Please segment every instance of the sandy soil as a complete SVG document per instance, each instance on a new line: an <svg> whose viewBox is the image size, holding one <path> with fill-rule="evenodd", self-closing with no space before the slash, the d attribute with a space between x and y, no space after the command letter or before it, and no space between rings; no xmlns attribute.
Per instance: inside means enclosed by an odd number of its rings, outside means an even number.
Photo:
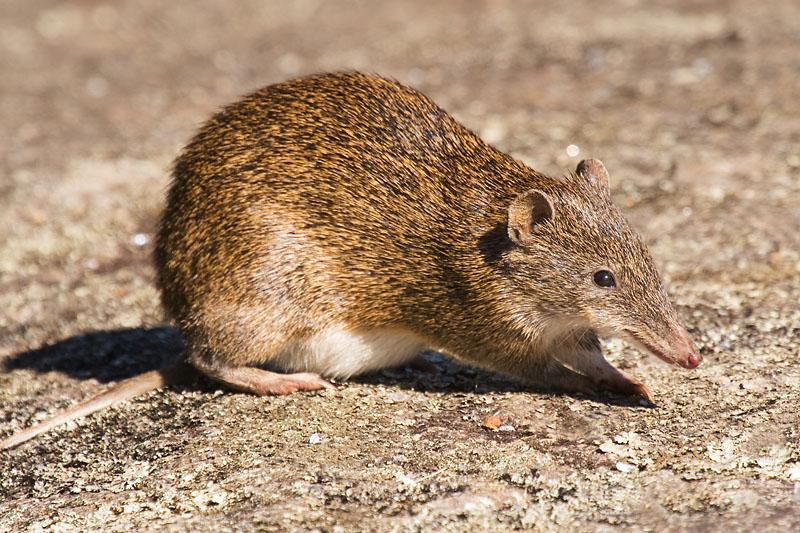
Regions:
<svg viewBox="0 0 800 533"><path fill-rule="evenodd" d="M159 391L51 433L0 457L0 530L401 530L667 530L784 531L800 527L800 355L800 6L796 1L753 2L656 1L406 2L113 2L3 2L0 11L0 330L0 436L40 420L116 380L159 365L181 352L181 338L162 319L149 258L171 158L213 109L256 87L305 73L350 68L384 73L419 87L491 142L546 172L562 173L587 155L603 159L612 173L615 199L647 238L679 309L707 359L695 373L667 367L615 340L608 343L609 358L650 385L658 402L652 409L615 397L583 398L523 390L502 378L431 356L437 375L399 369L344 384L333 392L261 399L217 390L211 382ZM485 429L482 420L498 412L504 430Z"/></svg>

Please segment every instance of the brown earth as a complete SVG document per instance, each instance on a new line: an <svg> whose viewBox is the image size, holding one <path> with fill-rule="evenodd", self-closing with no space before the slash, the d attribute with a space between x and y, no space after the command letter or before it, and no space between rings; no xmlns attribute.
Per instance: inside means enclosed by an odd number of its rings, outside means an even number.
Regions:
<svg viewBox="0 0 800 533"><path fill-rule="evenodd" d="M796 2L620 1L458 2L185 1L77 2L3 2L0 13L0 367L0 436L40 420L116 380L170 360L180 351L180 337L162 320L149 257L171 159L201 121L221 105L254 88L305 73L351 68L383 73L420 88L491 142L549 173L563 173L584 156L601 157L611 171L616 199L649 241L681 313L697 338L707 361L695 372L671 368L614 340L608 343L609 358L649 384L658 402L652 409L615 397L583 398L520 389L506 380L431 356L439 374L400 370L353 381L325 393L266 399L219 391L210 382L163 390L65 427L0 456L0 530L425 530L584 529L782 531L800 528L800 355L800 5ZM497 412L504 424L498 431L482 427L483 419Z"/></svg>

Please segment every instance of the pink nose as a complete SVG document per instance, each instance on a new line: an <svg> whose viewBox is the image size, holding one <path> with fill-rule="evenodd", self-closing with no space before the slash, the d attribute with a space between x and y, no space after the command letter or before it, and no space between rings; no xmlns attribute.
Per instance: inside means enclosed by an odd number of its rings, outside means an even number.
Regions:
<svg viewBox="0 0 800 533"><path fill-rule="evenodd" d="M702 355L699 352L691 339L686 332L684 335L685 348L683 352L683 357L679 359L681 365L689 369L693 369L699 366L703 359Z"/></svg>
<svg viewBox="0 0 800 533"><path fill-rule="evenodd" d="M686 360L686 368L693 369L699 366L702 362L703 358L701 354L695 350L694 352L689 354Z"/></svg>

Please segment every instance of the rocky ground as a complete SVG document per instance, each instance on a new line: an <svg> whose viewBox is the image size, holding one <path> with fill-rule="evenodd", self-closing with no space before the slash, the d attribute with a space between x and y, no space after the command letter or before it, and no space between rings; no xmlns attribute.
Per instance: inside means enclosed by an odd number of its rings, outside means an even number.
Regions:
<svg viewBox="0 0 800 533"><path fill-rule="evenodd" d="M615 199L648 239L675 301L707 360L694 372L668 367L616 340L608 343L609 358L651 386L658 406L648 408L618 397L572 397L519 388L502 378L431 356L437 375L403 369L357 380L323 393L262 399L223 391L207 382L155 392L0 454L0 530L266 530L648 530L786 531L800 527L800 354L800 6L795 2L608 1L466 2L188 2L7 1L0 6L0 371L0 436L25 427L118 380L167 361L180 352L180 337L162 319L149 256L172 157L215 108L257 87L305 73L351 68L383 73L417 86L491 142L546 172L563 173L585 156L600 157L611 171Z"/></svg>

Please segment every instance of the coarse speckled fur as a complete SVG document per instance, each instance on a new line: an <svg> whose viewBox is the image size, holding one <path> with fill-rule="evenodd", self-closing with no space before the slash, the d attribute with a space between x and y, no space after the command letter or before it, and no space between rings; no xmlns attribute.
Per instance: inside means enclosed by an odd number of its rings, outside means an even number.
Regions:
<svg viewBox="0 0 800 533"><path fill-rule="evenodd" d="M410 354L386 354L396 342L376 342L374 350L352 348L357 340L343 338L344 332L401 331L419 349L432 347L475 364L527 378L542 377L560 351L574 352L591 330L637 338L667 358L690 349L645 245L611 202L605 169L594 161L565 178L548 178L488 145L422 94L389 79L354 72L314 76L269 86L225 108L206 124L178 158L158 240L156 258L164 305L185 335L190 359L205 372L217 366L250 366L273 362L285 370L307 370L331 376L347 376L406 360ZM509 238L509 208L520 195L534 188L551 211L542 223L533 223L525 243ZM615 291L594 287L591 274L602 267L613 271L619 284ZM320 348L325 331L334 331L326 348Z"/></svg>

